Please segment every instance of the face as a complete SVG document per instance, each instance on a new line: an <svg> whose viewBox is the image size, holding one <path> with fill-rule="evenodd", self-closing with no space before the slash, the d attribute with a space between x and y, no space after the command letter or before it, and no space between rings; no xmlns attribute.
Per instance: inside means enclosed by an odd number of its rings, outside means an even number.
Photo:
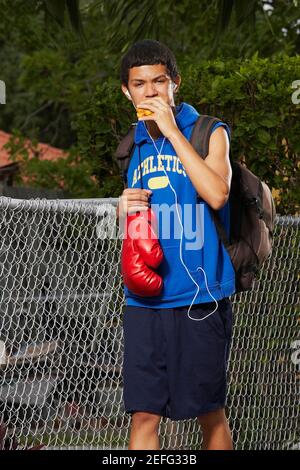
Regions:
<svg viewBox="0 0 300 470"><path fill-rule="evenodd" d="M172 79L168 74L165 65L159 64L154 65L145 65L129 69L128 89L134 104L137 107L139 103L143 100L155 97L160 97L171 106L174 106L174 90L172 86ZM179 87L180 81L180 76L178 75L174 81ZM124 94L127 90L126 86L122 85L122 90Z"/></svg>

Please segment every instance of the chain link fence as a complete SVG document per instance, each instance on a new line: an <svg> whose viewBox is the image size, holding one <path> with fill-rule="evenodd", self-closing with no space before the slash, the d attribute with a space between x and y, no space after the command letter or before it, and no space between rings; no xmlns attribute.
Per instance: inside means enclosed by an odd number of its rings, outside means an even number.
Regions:
<svg viewBox="0 0 300 470"><path fill-rule="evenodd" d="M32 442L37 445L43 443L48 448L127 449L131 417L124 412L122 394L122 371L123 349L122 315L124 303L123 288L119 265L121 243L115 219L116 199L80 200L22 200L0 197L0 256L0 422L6 426L6 441L8 446L13 435L24 448ZM300 449L300 437L297 428L299 413L299 347L299 276L296 266L299 261L299 218L277 217L273 255L266 260L256 288L249 292L233 296L234 329L228 373L229 383L227 411L236 449ZM161 419L160 430L161 449L200 449L202 440L200 428L196 419L173 422L165 417Z"/></svg>

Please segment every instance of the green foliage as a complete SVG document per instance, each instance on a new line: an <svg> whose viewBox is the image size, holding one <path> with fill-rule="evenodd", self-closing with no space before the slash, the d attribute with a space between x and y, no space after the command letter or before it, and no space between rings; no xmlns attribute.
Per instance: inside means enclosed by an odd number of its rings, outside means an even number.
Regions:
<svg viewBox="0 0 300 470"><path fill-rule="evenodd" d="M87 23L85 29L86 42L83 44L70 28L62 29L55 20L49 19L44 11L44 3L33 0L12 2L0 0L0 79L5 81L7 88L7 104L0 109L0 129L9 132L14 128L20 130L27 136L60 148L68 148L76 142L76 136L72 131L70 124L74 113L80 111L93 90L96 82L114 73L115 63L103 47L105 32L101 25L103 16L101 11L92 11L82 17Z"/></svg>
<svg viewBox="0 0 300 470"><path fill-rule="evenodd" d="M79 6L79 0L41 0L41 6L45 9L46 15L51 17L63 27L65 23L65 10L67 10L70 23L73 28L83 39L84 37Z"/></svg>
<svg viewBox="0 0 300 470"><path fill-rule="evenodd" d="M88 102L86 107L82 112L77 114L73 123L73 127L77 134L79 154L85 159L89 161L93 173L97 176L100 186L100 197L107 197L118 196L122 191L123 185L119 175L118 169L112 158L112 155L121 136L125 134L132 121L133 114L130 106L126 103L120 88L120 83L113 79L105 80L102 85L97 85L94 94Z"/></svg>
<svg viewBox="0 0 300 470"><path fill-rule="evenodd" d="M53 189L61 188L69 195L78 198L91 198L96 197L99 191L97 180L91 177L91 169L89 163L86 159L82 159L75 148L71 149L64 158L60 158L54 161L43 159L36 140L29 141L22 136L18 131L14 131L11 138L5 147L10 153L10 160L14 162L19 162L20 168L20 173L15 178L15 184L24 185L24 179L27 185L31 187Z"/></svg>
<svg viewBox="0 0 300 470"><path fill-rule="evenodd" d="M134 42L139 39L148 38L160 40L170 46L180 61L186 56L192 57L194 61L219 57L227 58L250 57L258 50L261 56L270 56L281 52L292 54L300 51L300 43L298 29L299 8L294 1L279 0L275 2L250 0L201 0L201 2L194 0L182 0L178 3L171 0L141 0L137 8L136 3L128 0L111 0L105 3L105 10L110 20L106 29L107 45L112 52L123 53Z"/></svg>

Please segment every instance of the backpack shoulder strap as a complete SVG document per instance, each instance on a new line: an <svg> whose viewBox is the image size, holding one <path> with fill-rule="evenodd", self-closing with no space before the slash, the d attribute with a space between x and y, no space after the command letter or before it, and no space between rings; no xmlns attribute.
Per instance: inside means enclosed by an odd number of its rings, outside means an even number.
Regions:
<svg viewBox="0 0 300 470"><path fill-rule="evenodd" d="M136 123L132 123L129 130L127 133L122 139L118 145L117 149L113 155L113 157L117 164L119 168L121 177L126 185L127 181L127 172L129 165L131 157L132 157L135 145L134 141L135 129Z"/></svg>
<svg viewBox="0 0 300 470"><path fill-rule="evenodd" d="M190 138L190 143L201 157L204 161L207 156L209 148L209 141L212 129L216 122L222 122L221 120L215 117L207 115L200 115L195 124ZM219 216L218 211L214 210L209 206L211 213L213 218L219 235L222 242L226 248L230 246L230 243L227 236L225 229L222 224Z"/></svg>
<svg viewBox="0 0 300 470"><path fill-rule="evenodd" d="M217 122L221 122L221 120L215 117L207 115L200 115L196 121L190 138L190 141L194 148L201 157L205 159L208 153L209 145L209 138L213 127Z"/></svg>

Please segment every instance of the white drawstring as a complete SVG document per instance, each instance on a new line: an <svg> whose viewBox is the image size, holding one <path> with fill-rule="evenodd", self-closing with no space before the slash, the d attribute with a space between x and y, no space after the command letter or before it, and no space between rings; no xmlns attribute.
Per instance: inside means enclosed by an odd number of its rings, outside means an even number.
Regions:
<svg viewBox="0 0 300 470"><path fill-rule="evenodd" d="M207 290L216 303L216 308L210 313L203 318L192 318L189 314L191 308L197 296L200 289L198 283L194 280L189 271L183 260L182 255L183 226L182 222L179 216L177 200L177 194L172 185L171 184L169 177L163 165L163 170L167 178L168 178L169 184L175 196L176 208L178 219L180 223L181 227L180 251L180 259L188 274L191 279L197 286L197 290L192 302L187 312L189 318L196 321L201 321L205 319L216 311L218 307L218 303L208 289L207 280L206 274L203 268L199 266L197 268L197 272L200 268L203 272L205 277L205 282ZM157 152L157 156L161 155L162 149L166 138L164 137L162 145L160 151L158 149L156 145L154 140L148 131L145 121L142 121L149 136L152 141L155 148Z"/></svg>

